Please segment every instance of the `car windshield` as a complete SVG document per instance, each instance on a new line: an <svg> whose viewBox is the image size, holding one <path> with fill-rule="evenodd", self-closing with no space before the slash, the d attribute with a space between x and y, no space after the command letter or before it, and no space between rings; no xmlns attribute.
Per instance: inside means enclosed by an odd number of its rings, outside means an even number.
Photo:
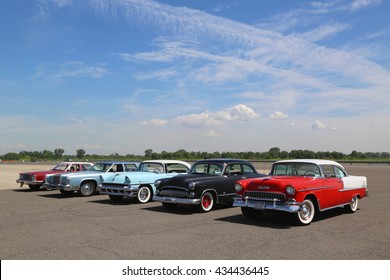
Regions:
<svg viewBox="0 0 390 280"><path fill-rule="evenodd" d="M52 169L52 170L61 171L65 171L69 165L67 164L59 164Z"/></svg>
<svg viewBox="0 0 390 280"><path fill-rule="evenodd" d="M139 170L142 171L149 172L153 172L160 173L164 172L164 168L162 164L160 163L141 163Z"/></svg>
<svg viewBox="0 0 390 280"><path fill-rule="evenodd" d="M289 162L285 163L277 163L273 165L270 175L279 176L304 176L319 177L320 173L319 169L317 165L312 163L304 163Z"/></svg>
<svg viewBox="0 0 390 280"><path fill-rule="evenodd" d="M89 171L106 172L109 170L112 165L111 163L96 163L96 164L92 166L89 170Z"/></svg>
<svg viewBox="0 0 390 280"><path fill-rule="evenodd" d="M203 174L216 175L218 176L222 174L223 169L223 165L214 163L199 163L193 165L190 173L195 174Z"/></svg>

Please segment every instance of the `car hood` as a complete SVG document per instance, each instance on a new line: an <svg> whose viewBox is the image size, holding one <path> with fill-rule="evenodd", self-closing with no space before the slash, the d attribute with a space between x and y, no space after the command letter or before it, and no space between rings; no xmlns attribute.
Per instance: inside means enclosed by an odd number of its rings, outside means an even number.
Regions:
<svg viewBox="0 0 390 280"><path fill-rule="evenodd" d="M51 170L48 170L44 171L37 171L23 172L19 173L22 174L28 174L39 175L37 176L42 175L53 174L57 173L61 173L64 171L60 170L62 171Z"/></svg>
<svg viewBox="0 0 390 280"><path fill-rule="evenodd" d="M299 176L265 176L267 177L237 181L242 185L249 191L251 190L255 191L283 191L286 186L290 185L296 188L304 189L310 186L312 187L314 182L319 180L319 178Z"/></svg>
<svg viewBox="0 0 390 280"><path fill-rule="evenodd" d="M131 184L154 183L154 181L158 180L159 179L168 178L179 174L174 173L164 173L144 172L125 172L121 173L105 173L101 175L101 179L103 180L103 183L108 183L127 184L131 183Z"/></svg>
<svg viewBox="0 0 390 280"><path fill-rule="evenodd" d="M94 175L100 175L100 173L104 174L106 172L94 171L80 171L78 172L67 172L61 175L61 176L65 176L71 178L84 177L84 176L93 174Z"/></svg>
<svg viewBox="0 0 390 280"><path fill-rule="evenodd" d="M167 180L167 181L163 182L161 186L177 186L184 187L188 186L188 183L192 182L201 183L207 181L207 182L215 180L222 180L220 179L225 177L223 176L212 175L206 174L185 174L187 175L176 176Z"/></svg>

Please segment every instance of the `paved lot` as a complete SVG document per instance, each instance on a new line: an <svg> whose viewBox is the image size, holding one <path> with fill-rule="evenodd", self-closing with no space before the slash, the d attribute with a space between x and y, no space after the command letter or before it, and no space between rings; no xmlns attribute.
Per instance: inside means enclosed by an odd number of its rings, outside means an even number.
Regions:
<svg viewBox="0 0 390 280"><path fill-rule="evenodd" d="M346 214L341 208L322 213L310 226L302 227L294 226L288 215L271 213L264 215L262 219L250 222L242 216L239 208L221 208L206 214L198 213L189 207L179 207L175 212L167 212L160 204L155 202L143 205L132 202L113 204L107 196L99 195L87 198L76 196L63 198L57 191L45 191L33 192L25 188L19 189L14 182L13 189L0 190L0 259L152 259L286 259L390 259L390 217L389 212L390 190L390 166L346 166L348 173L368 176L369 197L360 201L360 208L355 214Z"/></svg>

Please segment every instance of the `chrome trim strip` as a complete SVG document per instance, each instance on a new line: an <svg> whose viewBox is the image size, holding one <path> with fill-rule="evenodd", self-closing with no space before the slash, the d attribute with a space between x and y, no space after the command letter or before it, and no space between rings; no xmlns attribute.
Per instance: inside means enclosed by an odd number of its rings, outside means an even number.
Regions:
<svg viewBox="0 0 390 280"><path fill-rule="evenodd" d="M167 203L179 204L194 205L199 205L200 203L200 199L187 199L172 197L153 196L153 201Z"/></svg>
<svg viewBox="0 0 390 280"><path fill-rule="evenodd" d="M304 192L311 191L320 190L334 188L334 186L321 186L323 187L310 188L306 189L296 190L298 192Z"/></svg>
<svg viewBox="0 0 390 280"><path fill-rule="evenodd" d="M346 203L337 205L322 209L320 206L319 202L318 204L318 208L320 212L321 212L332 209L336 208L343 207L346 205L350 204L350 202Z"/></svg>

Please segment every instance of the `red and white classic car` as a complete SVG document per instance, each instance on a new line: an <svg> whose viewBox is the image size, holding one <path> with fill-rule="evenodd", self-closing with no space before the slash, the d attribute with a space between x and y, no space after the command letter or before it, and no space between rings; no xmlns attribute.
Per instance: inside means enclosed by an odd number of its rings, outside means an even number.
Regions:
<svg viewBox="0 0 390 280"><path fill-rule="evenodd" d="M328 160L315 160L307 159L305 160L286 160L275 162L272 167L269 176L255 179L246 179L237 181L235 186L237 194L234 201L233 206L237 206L241 207L243 215L249 218L253 218L259 216L264 210L273 210L293 213L296 217L298 224L307 225L311 223L314 217L317 212L343 206L348 212L353 213L358 209L358 200L368 195L366 177L348 175L343 166L336 162Z"/></svg>
<svg viewBox="0 0 390 280"><path fill-rule="evenodd" d="M51 169L43 171L35 171L25 172L19 173L19 178L15 181L20 184L20 188L25 184L29 186L30 189L34 191L39 190L42 186L44 182L46 175L53 174L68 172L84 171L87 170L93 166L93 164L88 162L61 162Z"/></svg>

